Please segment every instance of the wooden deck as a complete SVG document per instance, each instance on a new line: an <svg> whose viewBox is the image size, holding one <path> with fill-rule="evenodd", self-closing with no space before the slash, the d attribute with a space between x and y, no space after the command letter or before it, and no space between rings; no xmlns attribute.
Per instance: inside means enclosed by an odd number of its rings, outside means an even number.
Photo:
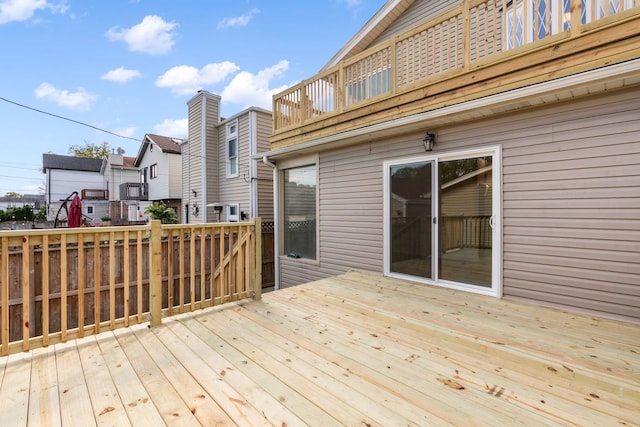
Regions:
<svg viewBox="0 0 640 427"><path fill-rule="evenodd" d="M238 302L164 320L157 328L140 325L0 358L0 426L93 425L238 425L317 426L346 425L378 426L425 425L632 425L640 423L640 326L632 325L422 285L353 271L341 276L266 294L261 301Z"/></svg>

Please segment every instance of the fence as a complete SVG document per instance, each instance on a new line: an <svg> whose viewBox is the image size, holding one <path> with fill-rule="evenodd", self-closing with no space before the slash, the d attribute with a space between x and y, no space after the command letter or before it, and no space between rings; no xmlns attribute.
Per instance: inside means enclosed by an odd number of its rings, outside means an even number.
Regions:
<svg viewBox="0 0 640 427"><path fill-rule="evenodd" d="M4 355L134 324L149 321L152 326L160 323L162 317L190 311L243 298L260 298L262 269L256 267L262 264L261 220L257 217L253 222L188 225L162 225L156 220L144 226L59 229L0 232L0 327L1 335L0 354Z"/></svg>

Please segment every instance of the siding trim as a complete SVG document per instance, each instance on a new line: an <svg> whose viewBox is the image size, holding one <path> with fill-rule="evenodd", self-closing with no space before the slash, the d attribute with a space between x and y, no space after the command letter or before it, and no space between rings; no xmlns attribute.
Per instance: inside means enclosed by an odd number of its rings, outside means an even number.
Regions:
<svg viewBox="0 0 640 427"><path fill-rule="evenodd" d="M206 180L207 174L206 168L207 158L206 154L207 152L206 148L207 142L206 127L207 99L204 95L201 99L202 104L201 113L201 163L201 195L202 205L200 209L203 224L207 222L207 214L206 203L207 187Z"/></svg>
<svg viewBox="0 0 640 427"><path fill-rule="evenodd" d="M249 111L249 163L250 161L249 169L250 191L250 204L249 211L250 219L255 218L258 214L258 193L257 188L258 184L257 161L253 156L257 153L257 126L256 111Z"/></svg>

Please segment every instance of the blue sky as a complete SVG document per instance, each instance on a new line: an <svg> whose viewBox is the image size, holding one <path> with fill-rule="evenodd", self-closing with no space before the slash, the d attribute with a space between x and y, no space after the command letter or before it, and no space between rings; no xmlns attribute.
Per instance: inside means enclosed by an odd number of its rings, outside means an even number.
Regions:
<svg viewBox="0 0 640 427"><path fill-rule="evenodd" d="M182 0L0 0L0 53L2 67L0 82L0 123L3 139L0 157L0 196L12 191L35 195L44 184L42 153L67 154L70 146L107 142L113 148L122 147L128 156L135 156L145 133L153 133L175 137L186 137L187 102L200 88L222 96L222 115L228 117L250 106L258 106L271 110L271 95L314 74L382 7L386 0L323 0L303 1L273 0ZM53 116L60 116L127 137L123 138Z"/></svg>

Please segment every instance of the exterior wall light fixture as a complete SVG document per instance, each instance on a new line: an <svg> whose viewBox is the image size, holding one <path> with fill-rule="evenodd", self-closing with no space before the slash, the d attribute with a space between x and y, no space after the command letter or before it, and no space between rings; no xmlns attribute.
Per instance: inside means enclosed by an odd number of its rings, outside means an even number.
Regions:
<svg viewBox="0 0 640 427"><path fill-rule="evenodd" d="M428 152L432 151L436 141L436 134L431 132L427 132L423 140L422 140L424 147L425 151Z"/></svg>

